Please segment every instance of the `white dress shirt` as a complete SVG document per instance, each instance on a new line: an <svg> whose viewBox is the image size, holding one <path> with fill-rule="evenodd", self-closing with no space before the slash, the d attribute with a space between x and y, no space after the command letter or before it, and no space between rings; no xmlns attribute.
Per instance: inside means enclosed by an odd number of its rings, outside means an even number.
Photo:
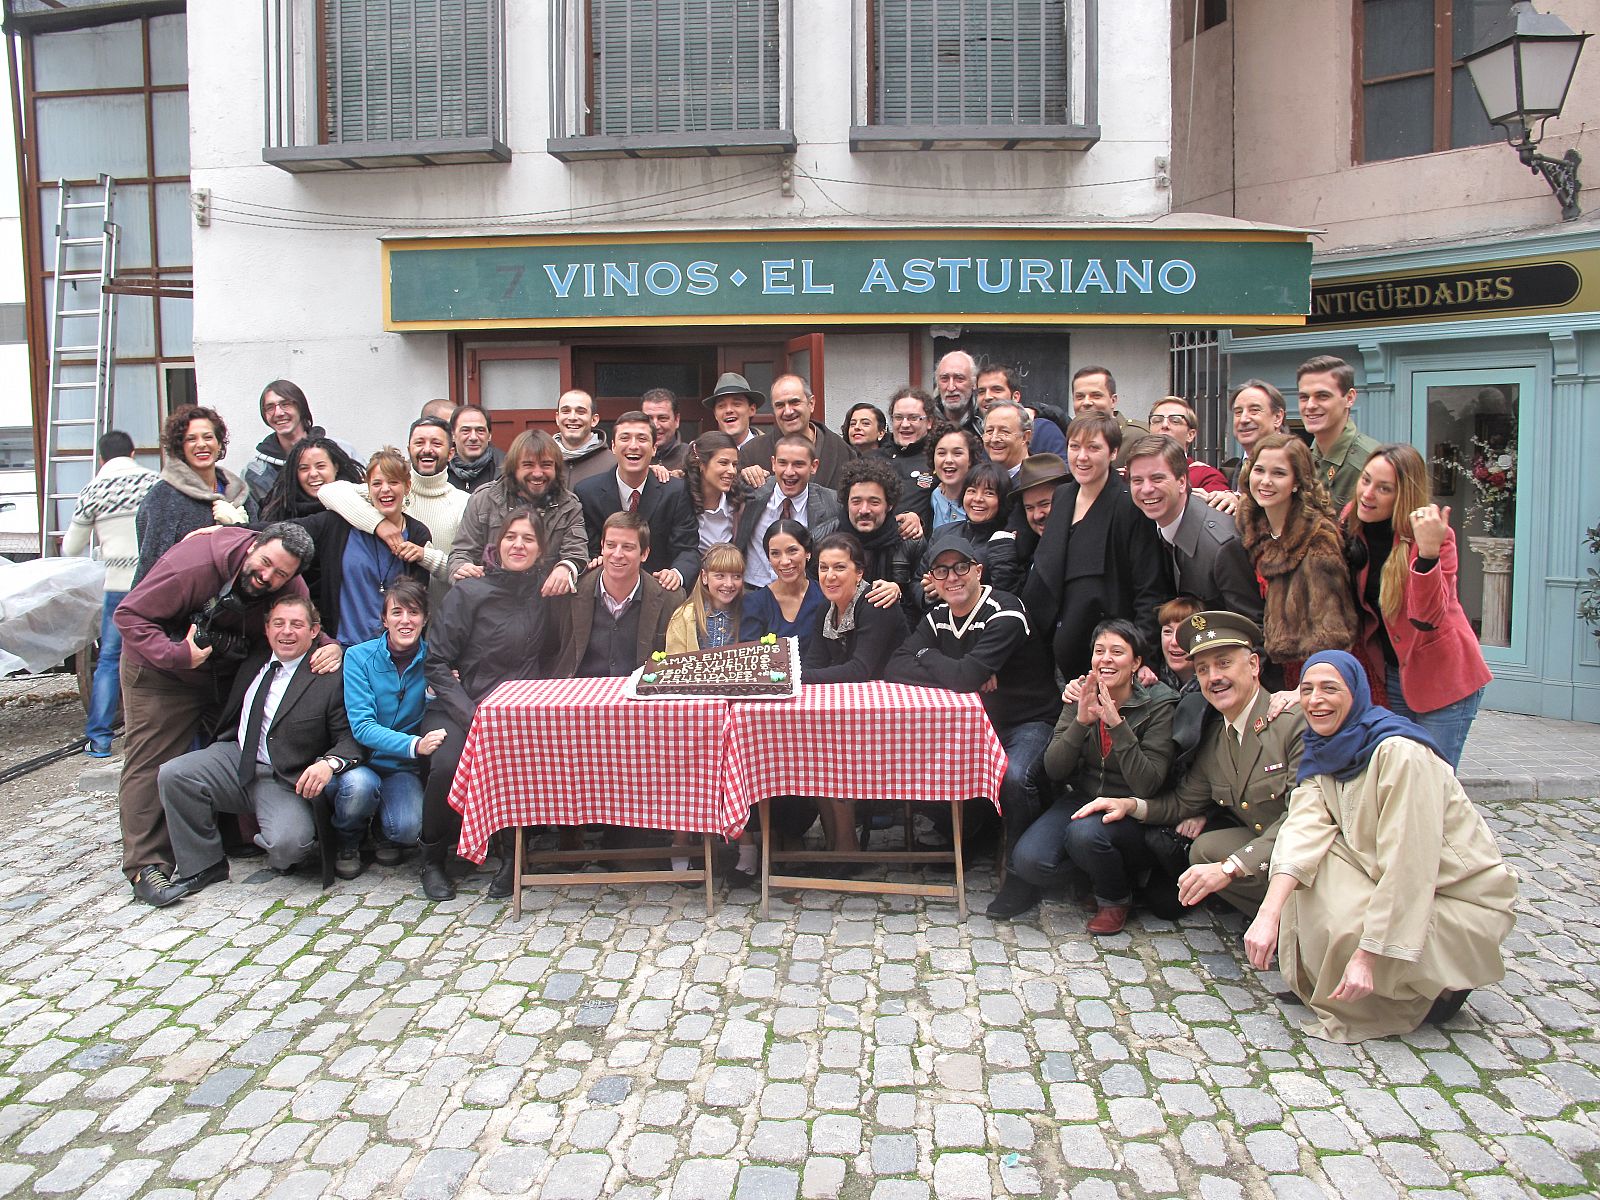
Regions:
<svg viewBox="0 0 1600 1200"><path fill-rule="evenodd" d="M260 686L262 677L273 662L278 662L279 668L268 690L256 753L256 762L270 767L270 759L267 748L267 735L273 724L276 712L295 672L304 660L305 654L292 660L280 660L275 658L264 664L242 698L241 717L238 741L241 752L245 749L244 738L257 691Z"/></svg>
<svg viewBox="0 0 1600 1200"><path fill-rule="evenodd" d="M730 507L727 494L723 493L716 508L709 510L702 510L698 516L699 549L702 553L712 545L720 542L733 543L735 539L736 523Z"/></svg>
<svg viewBox="0 0 1600 1200"><path fill-rule="evenodd" d="M614 600L611 594L607 589L603 577L599 582L598 591L613 619L620 618L627 608L638 596L642 587L642 574L637 578L633 588L628 595L620 600Z"/></svg>
<svg viewBox="0 0 1600 1200"><path fill-rule="evenodd" d="M765 586L776 578L765 551L765 535L770 526L780 518L784 502L792 502L793 519L809 528L808 515L809 488L803 489L797 496L789 497L783 494L780 487L775 487L756 526L747 553L746 584L753 587Z"/></svg>

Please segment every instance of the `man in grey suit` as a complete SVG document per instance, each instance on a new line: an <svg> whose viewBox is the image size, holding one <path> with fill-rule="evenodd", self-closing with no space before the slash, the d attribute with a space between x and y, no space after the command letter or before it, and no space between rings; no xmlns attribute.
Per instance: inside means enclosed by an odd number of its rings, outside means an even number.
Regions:
<svg viewBox="0 0 1600 1200"><path fill-rule="evenodd" d="M1263 600L1256 576L1230 515L1201 503L1192 503L1185 450L1176 440L1164 435L1147 435L1133 443L1127 462L1127 481L1134 503L1156 524L1173 578L1172 594L1188 594L1200 599L1205 609L1231 611L1259 624L1262 618Z"/></svg>
<svg viewBox="0 0 1600 1200"><path fill-rule="evenodd" d="M832 531L839 525L841 509L834 491L813 482L818 466L817 452L811 440L801 434L787 434L778 438L773 448L770 476L744 505L737 531L737 544L746 547L746 583L751 587L766 586L775 576L764 550L763 541L767 528L780 519L793 519L807 528L814 542Z"/></svg>
<svg viewBox="0 0 1600 1200"><path fill-rule="evenodd" d="M344 706L342 674L314 674L305 661L320 632L320 621L314 605L305 597L288 593L277 599L265 617L268 651L255 654L242 665L221 715L216 742L168 761L159 771L158 788L174 853L176 877L153 901L158 908L228 878L228 864L216 826L217 812L254 813L262 830L257 836L271 866L285 871L307 855L317 842L311 803L339 773L361 762L365 753L352 734Z"/></svg>

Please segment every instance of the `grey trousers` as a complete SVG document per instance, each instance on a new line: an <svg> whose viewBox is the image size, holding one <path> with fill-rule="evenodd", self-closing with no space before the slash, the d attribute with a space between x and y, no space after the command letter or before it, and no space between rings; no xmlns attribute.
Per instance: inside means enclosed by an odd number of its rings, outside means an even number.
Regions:
<svg viewBox="0 0 1600 1200"><path fill-rule="evenodd" d="M262 768L246 793L237 780L239 749L237 742L226 740L165 762L158 772L158 788L175 859L176 875L190 876L224 859L224 850L216 826L217 812L253 813L261 828L254 841L266 851L269 865L284 871L304 858L316 845L315 823L309 803Z"/></svg>

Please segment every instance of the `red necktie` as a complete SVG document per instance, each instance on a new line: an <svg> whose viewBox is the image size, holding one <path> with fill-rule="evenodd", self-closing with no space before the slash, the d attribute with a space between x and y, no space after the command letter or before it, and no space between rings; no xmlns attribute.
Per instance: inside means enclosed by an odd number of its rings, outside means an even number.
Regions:
<svg viewBox="0 0 1600 1200"><path fill-rule="evenodd" d="M637 512L639 505L639 498L640 494L637 489L631 493L628 505L628 512Z"/></svg>

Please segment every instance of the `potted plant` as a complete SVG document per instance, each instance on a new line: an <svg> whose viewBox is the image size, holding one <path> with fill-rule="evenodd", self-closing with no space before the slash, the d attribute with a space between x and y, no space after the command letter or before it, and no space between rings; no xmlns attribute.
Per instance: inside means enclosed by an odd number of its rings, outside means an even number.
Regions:
<svg viewBox="0 0 1600 1200"><path fill-rule="evenodd" d="M1600 640L1600 571L1591 565L1587 570L1587 580L1579 586L1578 614L1590 627L1596 638ZM1600 523L1587 529L1584 541L1591 554L1600 554Z"/></svg>

